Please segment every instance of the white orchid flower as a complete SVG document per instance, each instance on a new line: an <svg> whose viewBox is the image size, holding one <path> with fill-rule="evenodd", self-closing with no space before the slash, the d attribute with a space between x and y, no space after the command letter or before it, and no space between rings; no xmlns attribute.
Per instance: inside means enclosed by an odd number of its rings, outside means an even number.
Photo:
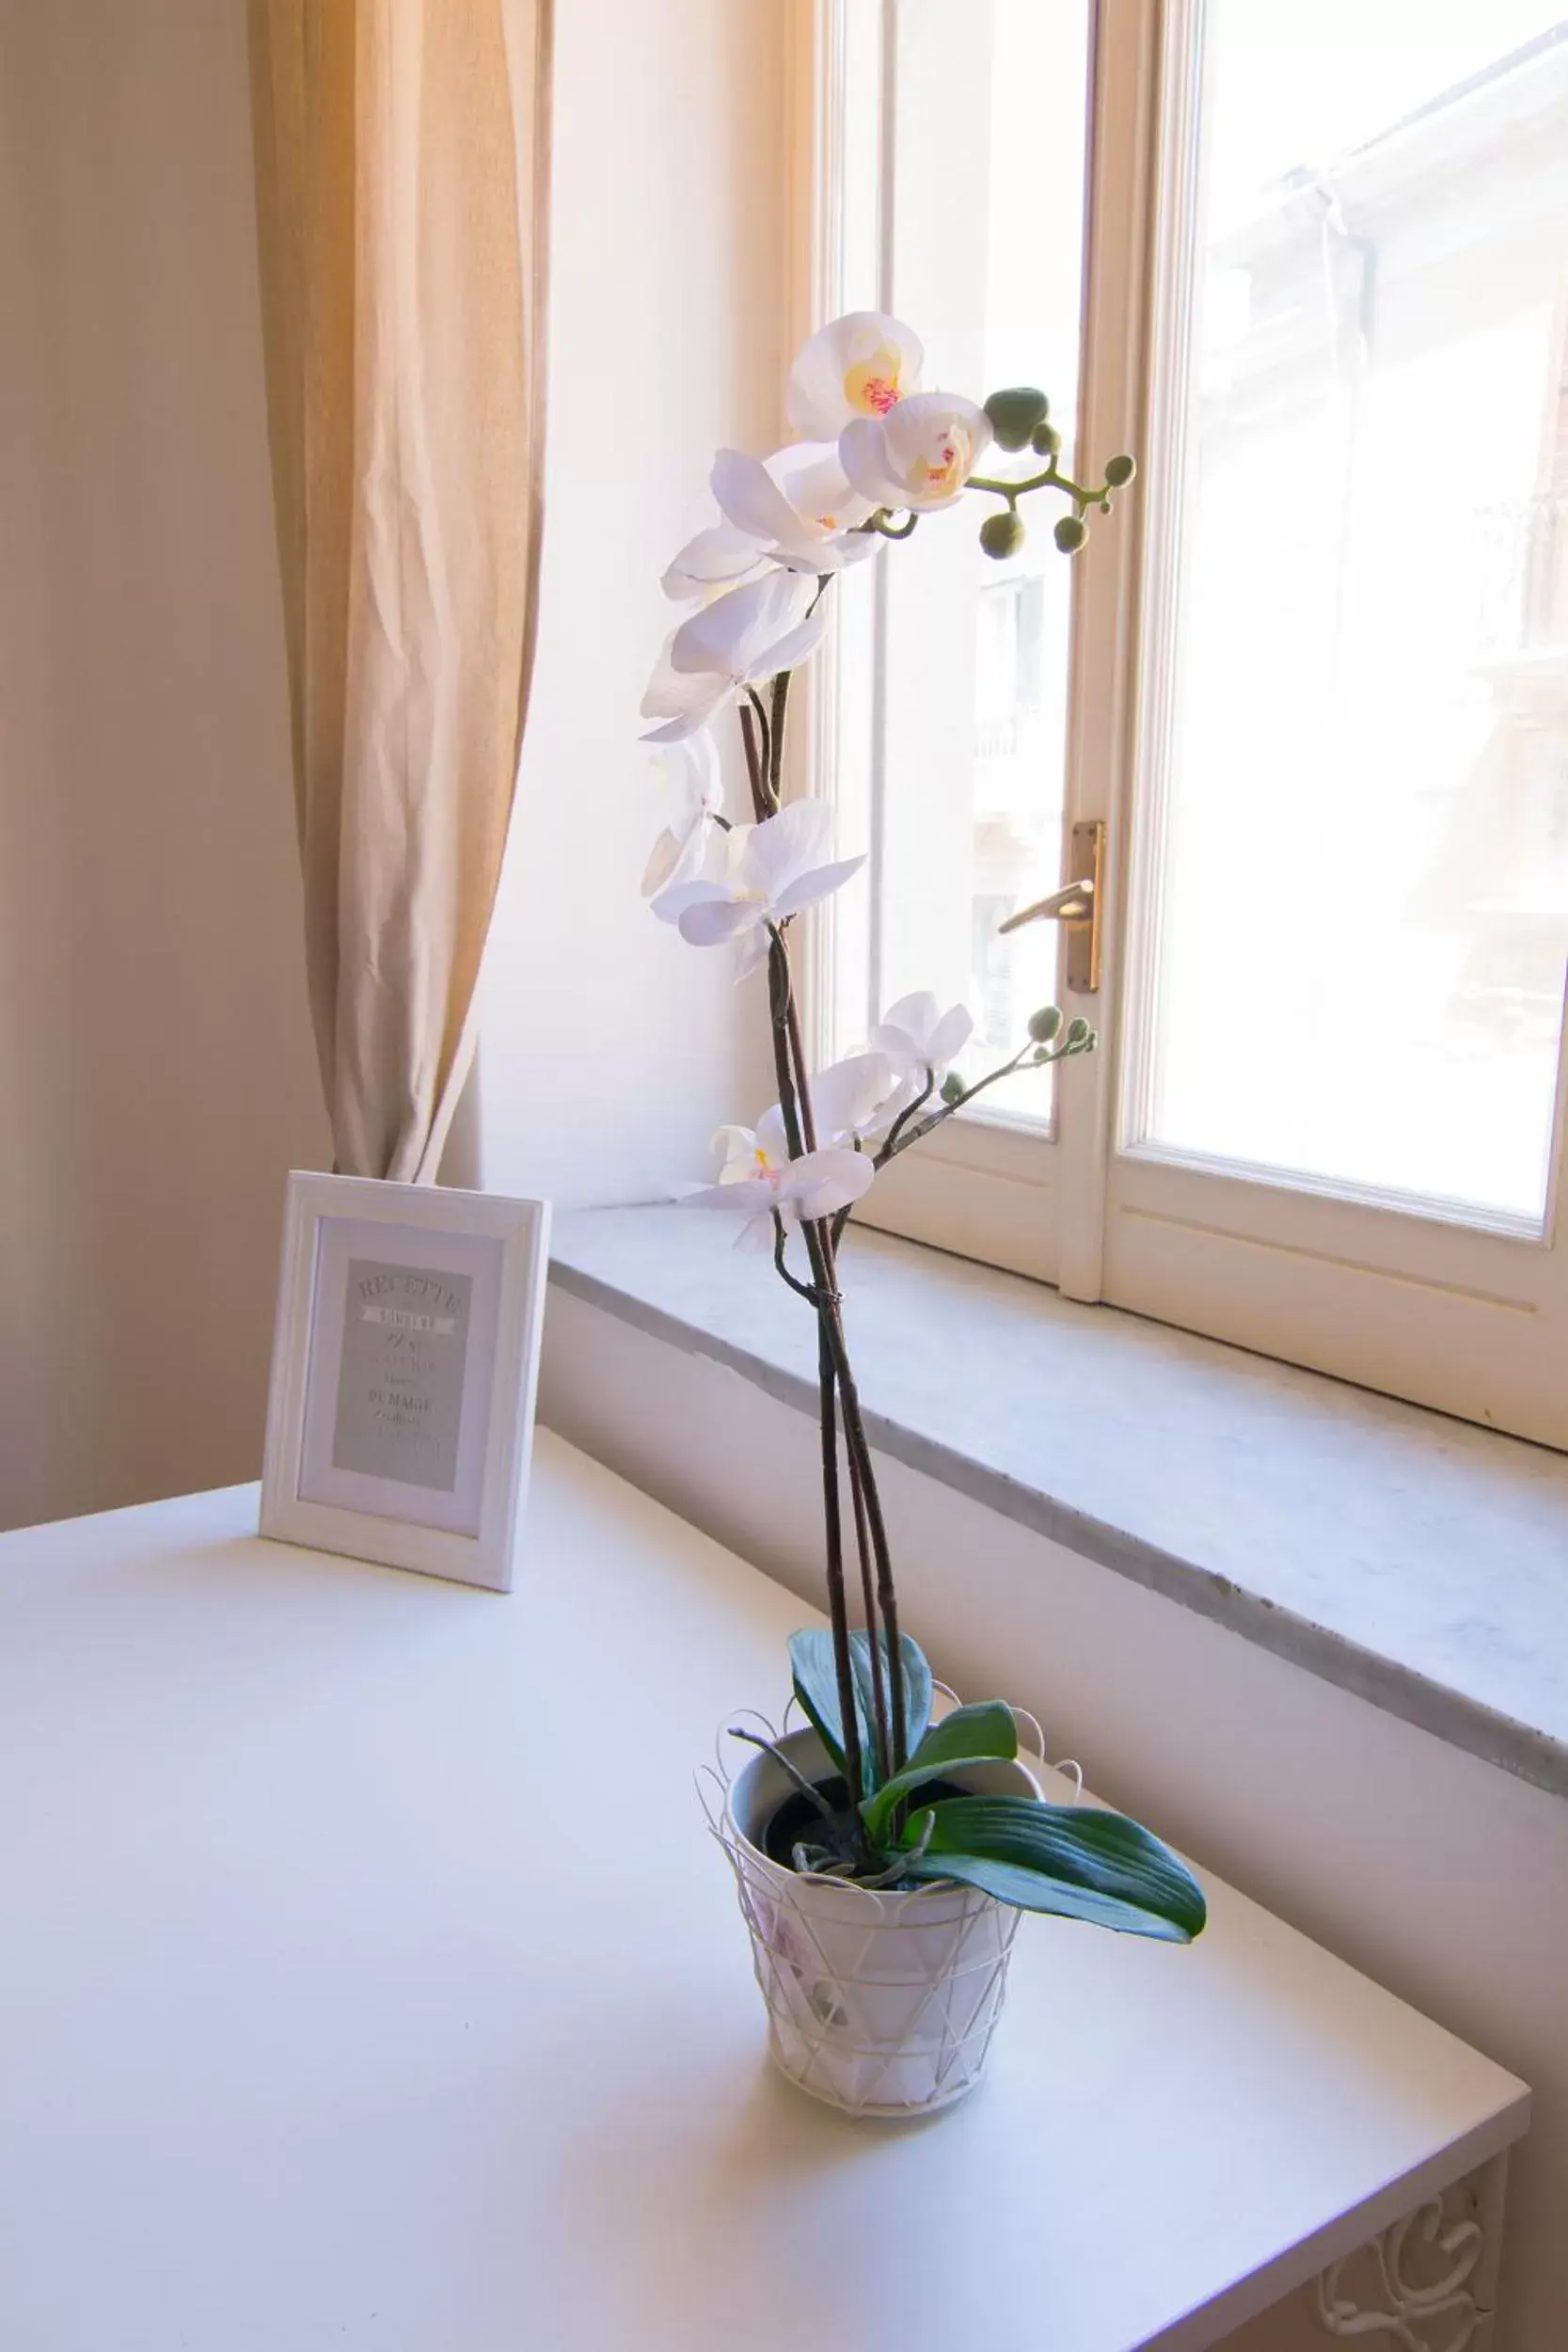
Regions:
<svg viewBox="0 0 1568 2352"><path fill-rule="evenodd" d="M660 580L664 595L676 602L705 598L718 591L736 585L757 572L762 561L762 550L755 536L723 520L698 532L677 553Z"/></svg>
<svg viewBox="0 0 1568 2352"><path fill-rule="evenodd" d="M668 743L685 739L705 723L746 685L765 681L805 661L822 641L831 616L818 592L816 581L793 572L774 570L763 578L729 591L689 616L671 635L643 699L641 714L666 722L644 736L643 740Z"/></svg>
<svg viewBox="0 0 1568 2352"><path fill-rule="evenodd" d="M876 1049L848 1056L814 1075L810 1081L810 1101L817 1141L829 1142L862 1136L876 1121L879 1108L893 1086L897 1074L885 1055Z"/></svg>
<svg viewBox="0 0 1568 2352"><path fill-rule="evenodd" d="M876 1172L870 1156L845 1146L827 1146L790 1159L781 1114L775 1106L753 1130L736 1126L722 1128L714 1140L726 1156L717 1184L679 1188L675 1197L685 1204L741 1215L745 1219L736 1244L738 1248L769 1249L774 1242L773 1216L777 1213L786 1227L832 1216L864 1195Z"/></svg>
<svg viewBox="0 0 1568 2352"><path fill-rule="evenodd" d="M830 859L833 818L832 808L818 798L798 800L760 824L734 826L725 836L726 870L721 879L693 879L663 893L662 910L690 944L714 946L735 939L743 943L739 977L757 966L768 953L768 930L822 899L847 881L864 863L863 855L837 861Z"/></svg>
<svg viewBox="0 0 1568 2352"><path fill-rule="evenodd" d="M854 1140L879 1122L879 1110L897 1076L886 1057L879 1051L862 1051L825 1068L812 1076L808 1084L813 1130L817 1146ZM756 1133L765 1139L784 1137L783 1110L776 1104L758 1120Z"/></svg>
<svg viewBox="0 0 1568 2352"><path fill-rule="evenodd" d="M919 339L895 318L877 311L851 312L825 326L804 344L792 368L785 403L792 428L806 441L835 440L853 418L883 416L918 389L924 355Z"/></svg>
<svg viewBox="0 0 1568 2352"><path fill-rule="evenodd" d="M768 560L791 569L823 573L863 559L876 551L876 537L856 529L874 512L871 501L850 488L833 442L800 442L763 459L732 449L718 452L710 485L727 521L739 533L748 533Z"/></svg>
<svg viewBox="0 0 1568 2352"><path fill-rule="evenodd" d="M678 628L667 637L641 704L641 716L668 723L644 734L641 739L660 744L687 739L704 726L724 699L709 700L710 680L675 671L671 658Z"/></svg>
<svg viewBox="0 0 1568 2352"><path fill-rule="evenodd" d="M852 485L874 503L921 514L954 503L992 435L984 410L961 396L932 392L902 400L884 417L858 417L839 435L840 460Z"/></svg>
<svg viewBox="0 0 1568 2352"><path fill-rule="evenodd" d="M880 1120L895 1117L929 1089L935 1094L948 1069L968 1043L975 1024L969 1007L958 1003L942 1010L934 993L924 991L906 995L886 1010L882 1020L872 1031L868 1046L887 1062L895 1083L880 1106Z"/></svg>
<svg viewBox="0 0 1568 2352"><path fill-rule="evenodd" d="M705 728L699 731L661 752L657 759L674 804L672 820L657 838L642 878L641 890L661 920L674 920L666 908L666 893L698 877L705 868L713 830L713 820L722 810L723 789L717 747Z"/></svg>
<svg viewBox="0 0 1568 2352"><path fill-rule="evenodd" d="M909 994L889 1008L870 1037L870 1046L885 1057L899 1078L928 1070L938 1082L967 1043L974 1028L974 1015L965 1004L956 1004L942 1011L933 992L924 991Z"/></svg>

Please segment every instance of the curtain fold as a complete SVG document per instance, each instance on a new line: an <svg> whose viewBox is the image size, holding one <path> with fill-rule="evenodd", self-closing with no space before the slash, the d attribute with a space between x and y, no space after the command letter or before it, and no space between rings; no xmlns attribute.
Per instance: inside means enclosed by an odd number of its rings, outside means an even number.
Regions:
<svg viewBox="0 0 1568 2352"><path fill-rule="evenodd" d="M248 0L268 405L287 644L310 1008L340 1171L432 1182L473 1050L474 993L509 823L533 655L542 518L551 0Z"/></svg>

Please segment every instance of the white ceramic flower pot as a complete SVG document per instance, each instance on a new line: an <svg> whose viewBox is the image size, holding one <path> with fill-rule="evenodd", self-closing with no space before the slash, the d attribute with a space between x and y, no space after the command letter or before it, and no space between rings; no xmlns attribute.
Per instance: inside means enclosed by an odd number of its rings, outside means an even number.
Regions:
<svg viewBox="0 0 1568 2352"><path fill-rule="evenodd" d="M772 1861L763 1850L767 1828L793 1786L772 1756L759 1752L731 1784L720 1836L734 1867L768 2018L771 2054L782 2071L808 2093L856 2115L904 2117L934 2111L962 2097L980 2074L1003 2002L1007 1963L1019 1914L973 1887L933 1884L910 1892L868 1890L845 1882L805 1877ZM998 1760L951 1773L954 1783L974 1793L1040 1795L1037 1784L1021 1762ZM803 1729L782 1741L783 1750L808 1779L826 1779L832 1770L816 1733Z"/></svg>

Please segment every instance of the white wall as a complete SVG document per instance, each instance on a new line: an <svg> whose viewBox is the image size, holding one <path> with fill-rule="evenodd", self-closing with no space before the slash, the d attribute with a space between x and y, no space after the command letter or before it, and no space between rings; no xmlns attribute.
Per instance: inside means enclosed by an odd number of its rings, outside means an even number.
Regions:
<svg viewBox="0 0 1568 2352"><path fill-rule="evenodd" d="M662 637L678 615L657 586L667 561L697 524L715 448L724 442L768 449L782 437L785 238L784 161L785 6L775 0L569 0L558 12L546 526L538 666L513 834L487 971L482 1052L484 1183L493 1190L542 1193L574 1204L663 1198L672 1183L708 1172L707 1138L721 1121L757 1114L770 1099L760 983L737 995L725 953L693 951L641 907L639 880L663 813L637 707Z"/></svg>
<svg viewBox="0 0 1568 2352"><path fill-rule="evenodd" d="M1040 1714L1054 1755L1079 1756L1099 1793L1132 1811L1228 1880L1520 2075L1536 2090L1535 2123L1513 2167L1498 2352L1561 2352L1568 2300L1568 1804L1505 1774L879 1454L879 1467L906 1623L929 1649L940 1674L970 1696L999 1691ZM540 1408L547 1423L805 1596L821 1602L818 1460L815 1424L726 1367L657 1340L551 1287Z"/></svg>
<svg viewBox="0 0 1568 2352"><path fill-rule="evenodd" d="M299 911L261 374L244 8L175 0L0 0L0 1525L251 1476L259 1463L283 1173L291 1163L319 1164L325 1142L300 968Z"/></svg>

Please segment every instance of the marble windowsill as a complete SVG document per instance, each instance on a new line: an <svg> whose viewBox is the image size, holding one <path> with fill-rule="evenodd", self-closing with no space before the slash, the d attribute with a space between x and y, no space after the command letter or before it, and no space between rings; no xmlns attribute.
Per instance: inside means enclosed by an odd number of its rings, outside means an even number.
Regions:
<svg viewBox="0 0 1568 2352"><path fill-rule="evenodd" d="M1524 1779L1568 1796L1568 1456L1111 1310L1074 1305L1042 1285L864 1231L853 1235L844 1264L856 1367L874 1442L905 1464ZM658 1205L567 1213L557 1219L551 1282L682 1349L723 1361L792 1407L816 1412L813 1322L761 1259L735 1252L728 1220Z"/></svg>

